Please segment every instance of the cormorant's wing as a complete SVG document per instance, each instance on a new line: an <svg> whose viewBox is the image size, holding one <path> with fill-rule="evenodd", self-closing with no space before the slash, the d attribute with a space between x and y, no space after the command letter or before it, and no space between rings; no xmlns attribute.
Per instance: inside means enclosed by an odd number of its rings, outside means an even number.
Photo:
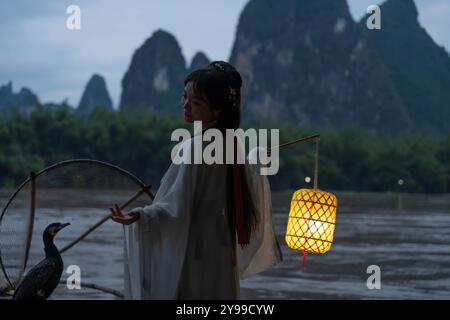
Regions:
<svg viewBox="0 0 450 320"><path fill-rule="evenodd" d="M56 262L52 259L44 259L38 264L30 270L22 280L19 285L14 294L14 299L45 299L46 290L44 290L47 286L52 276L58 271Z"/></svg>

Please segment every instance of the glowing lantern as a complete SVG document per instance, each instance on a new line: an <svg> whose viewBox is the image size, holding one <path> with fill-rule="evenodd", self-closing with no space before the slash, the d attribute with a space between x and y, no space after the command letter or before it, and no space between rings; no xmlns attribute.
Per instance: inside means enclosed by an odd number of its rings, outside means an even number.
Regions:
<svg viewBox="0 0 450 320"><path fill-rule="evenodd" d="M337 199L333 194L318 190L308 189L300 189L294 193L292 200L285 240L288 246L293 249L304 252L304 265L307 253L325 253L330 250L333 240L336 217Z"/></svg>
<svg viewBox="0 0 450 320"><path fill-rule="evenodd" d="M309 253L323 254L329 251L333 241L336 219L337 199L335 195L317 189L318 163L318 141L317 139L316 150L316 162L314 182L314 189L301 189L295 192L292 199L285 240L288 246L292 249L302 251L303 255L302 269L304 269L308 252Z"/></svg>

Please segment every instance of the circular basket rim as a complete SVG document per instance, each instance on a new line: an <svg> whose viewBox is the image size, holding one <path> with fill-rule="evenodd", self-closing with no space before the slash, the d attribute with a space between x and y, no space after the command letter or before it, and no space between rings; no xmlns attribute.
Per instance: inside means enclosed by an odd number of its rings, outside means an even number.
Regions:
<svg viewBox="0 0 450 320"><path fill-rule="evenodd" d="M2 210L0 216L0 233L3 219L5 214L12 202L23 188L27 185L34 179L36 179L43 174L51 171L61 167L67 166L73 164L79 164L81 163L98 165L112 169L117 172L129 178L139 186L146 193L152 198L152 195L149 191L147 185L142 182L138 177L126 170L119 167L119 166L106 162L98 160L92 159L71 159L56 163L45 168L37 173L31 172L30 176L17 188L9 198L5 206ZM0 266L5 279L10 286L12 286L11 280L9 278L4 265L1 252L1 245L0 247Z"/></svg>

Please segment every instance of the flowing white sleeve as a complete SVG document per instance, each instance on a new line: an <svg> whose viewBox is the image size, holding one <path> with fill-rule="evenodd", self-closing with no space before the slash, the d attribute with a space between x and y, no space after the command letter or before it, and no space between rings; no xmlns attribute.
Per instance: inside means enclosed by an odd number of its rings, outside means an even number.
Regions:
<svg viewBox="0 0 450 320"><path fill-rule="evenodd" d="M179 164L172 163L162 180L155 198L152 204L146 206L133 209L132 212L137 212L141 213L141 218L145 223L157 216L171 218L183 217L188 212L187 208L191 208L195 192L195 184L198 171L201 166L193 164L191 159L193 150L194 139L190 139L182 144L178 151L184 160Z"/></svg>
<svg viewBox="0 0 450 320"><path fill-rule="evenodd" d="M199 169L198 165L181 164L177 165L172 164L162 180L153 203L143 208L137 208L133 210L140 212L141 216L137 223L125 227L125 299L175 299L186 249L186 245L190 226L190 219L194 205L193 198L195 191L196 173Z"/></svg>
<svg viewBox="0 0 450 320"><path fill-rule="evenodd" d="M141 213L141 218L145 223L157 216L171 218L179 218L188 213L187 208L191 208L195 191L195 176L199 166L186 164L174 165L172 164L162 181L155 198L152 204L146 206L133 209L132 212L137 212Z"/></svg>

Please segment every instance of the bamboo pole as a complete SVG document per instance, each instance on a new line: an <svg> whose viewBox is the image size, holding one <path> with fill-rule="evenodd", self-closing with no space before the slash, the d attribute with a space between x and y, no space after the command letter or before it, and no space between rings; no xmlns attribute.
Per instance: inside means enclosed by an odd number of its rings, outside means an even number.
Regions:
<svg viewBox="0 0 450 320"><path fill-rule="evenodd" d="M315 163L314 180L314 190L317 191L318 187L318 174L319 156L319 145L320 139L319 137L316 141L315 159Z"/></svg>
<svg viewBox="0 0 450 320"><path fill-rule="evenodd" d="M60 253L63 253L81 241L87 236L99 227L104 223L110 219L110 213L106 215L77 238L60 250ZM154 194L150 191L151 186L147 186L145 187L140 190L132 197L126 202L124 204L120 205L120 209L124 209L125 208L139 197L145 192L150 194L151 200L155 199L154 198Z"/></svg>
<svg viewBox="0 0 450 320"><path fill-rule="evenodd" d="M34 227L35 214L36 204L36 176L34 172L30 172L31 186L31 194L30 213L28 222L28 226L27 231L28 229L27 237L25 241L25 248L19 278L21 278L26 269L27 265L28 259L31 243Z"/></svg>
<svg viewBox="0 0 450 320"><path fill-rule="evenodd" d="M294 140L288 142L269 149L270 150L274 148L278 148L281 149L295 144L304 142L309 140L316 139L320 139L320 134L317 134L313 135L301 138Z"/></svg>
<svg viewBox="0 0 450 320"><path fill-rule="evenodd" d="M293 145L311 140L316 139L315 158L314 180L314 190L318 190L318 176L319 154L319 150L320 134L316 134L314 135L308 136L290 141L277 146L272 148L268 148L267 153L268 156L272 155L271 154L271 150L275 148L282 149Z"/></svg>

